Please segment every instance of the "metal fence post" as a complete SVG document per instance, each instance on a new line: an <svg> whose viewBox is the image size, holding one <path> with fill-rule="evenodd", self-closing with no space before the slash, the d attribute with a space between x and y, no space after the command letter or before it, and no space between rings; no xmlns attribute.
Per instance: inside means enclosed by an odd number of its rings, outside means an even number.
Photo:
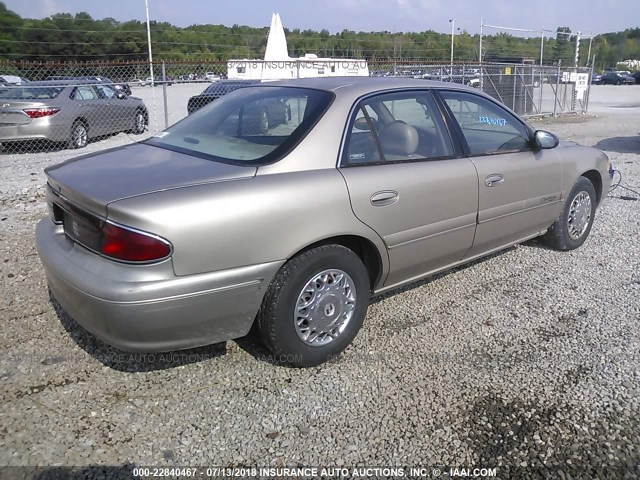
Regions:
<svg viewBox="0 0 640 480"><path fill-rule="evenodd" d="M167 79L166 72L165 63L163 60L162 65L162 69L163 91L164 114L165 129L169 127L168 113L167 90Z"/></svg>
<svg viewBox="0 0 640 480"><path fill-rule="evenodd" d="M557 106L559 94L560 74L561 74L560 63L558 63L557 72L556 85L554 103L553 117L557 117Z"/></svg>
<svg viewBox="0 0 640 480"><path fill-rule="evenodd" d="M590 95L591 85L591 81L593 73L593 65L591 65L589 71L588 84L586 94L586 98L583 110L583 113L587 114Z"/></svg>
<svg viewBox="0 0 640 480"><path fill-rule="evenodd" d="M478 60L479 58L480 76L480 81L479 83L481 92L482 91L484 91L483 84L483 70L482 61L483 27L483 19L481 18L480 30L479 43L479 55Z"/></svg>
<svg viewBox="0 0 640 480"><path fill-rule="evenodd" d="M512 110L517 112L516 109L516 86L518 78L518 66L514 64L514 70L512 73L513 90L512 93Z"/></svg>

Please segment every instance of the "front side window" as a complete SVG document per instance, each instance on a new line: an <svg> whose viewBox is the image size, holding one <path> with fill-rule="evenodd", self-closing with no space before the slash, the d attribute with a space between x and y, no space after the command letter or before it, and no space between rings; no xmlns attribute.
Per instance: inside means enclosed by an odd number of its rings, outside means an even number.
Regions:
<svg viewBox="0 0 640 480"><path fill-rule="evenodd" d="M526 127L505 109L486 99L477 95L464 92L442 91L441 95L458 123L469 147L470 155L475 156L526 150L530 149L530 140L529 133Z"/></svg>
<svg viewBox="0 0 640 480"><path fill-rule="evenodd" d="M97 84L96 87L101 97L105 99L110 99L116 97L117 92L114 88L108 85Z"/></svg>
<svg viewBox="0 0 640 480"><path fill-rule="evenodd" d="M171 127L148 140L149 144L225 163L243 164L247 163L260 164L271 162L292 148L304 137L329 106L334 96L331 92L302 88L260 86L239 89L221 97L205 109L201 109Z"/></svg>
<svg viewBox="0 0 640 480"><path fill-rule="evenodd" d="M435 104L428 91L411 91L407 92L383 94L361 101L355 110L342 160L342 165L352 165L396 161L445 158L452 156L453 152L451 141Z"/></svg>

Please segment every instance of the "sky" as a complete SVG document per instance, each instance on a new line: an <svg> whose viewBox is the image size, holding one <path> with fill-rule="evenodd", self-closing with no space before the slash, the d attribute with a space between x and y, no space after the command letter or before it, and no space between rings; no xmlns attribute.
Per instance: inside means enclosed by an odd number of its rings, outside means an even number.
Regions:
<svg viewBox="0 0 640 480"><path fill-rule="evenodd" d="M586 35L619 31L640 26L640 0L528 0L297 0L148 0L151 20L168 22L181 27L198 24L246 25L256 27L269 27L272 12L280 13L284 26L289 29L326 29L333 33L348 29L358 31L385 31L400 32L432 30L447 33L451 31L450 19L454 19L455 27L473 34L479 32L481 24L535 30L539 31L543 28L555 31L558 26L569 26L573 32L581 32ZM41 18L60 13L88 12L95 19L112 17L120 21L135 19L145 21L145 0L2 0L9 9L26 18ZM487 26L484 31L489 34L499 30Z"/></svg>

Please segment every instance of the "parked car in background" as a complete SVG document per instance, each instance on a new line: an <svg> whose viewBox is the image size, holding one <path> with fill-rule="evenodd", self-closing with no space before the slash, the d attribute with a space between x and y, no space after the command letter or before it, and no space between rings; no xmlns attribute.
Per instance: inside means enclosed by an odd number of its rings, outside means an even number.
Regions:
<svg viewBox="0 0 640 480"><path fill-rule="evenodd" d="M260 80L226 80L224 81L216 82L206 87L204 91L201 94L190 97L187 104L187 110L188 114L192 113L222 96L238 89L259 84Z"/></svg>
<svg viewBox="0 0 640 480"><path fill-rule="evenodd" d="M131 95L131 89L127 83L117 83L105 77L95 76L50 76L46 78L49 81L73 81L80 82L84 84L89 85L106 84L112 86L116 90L124 93L127 95Z"/></svg>
<svg viewBox="0 0 640 480"><path fill-rule="evenodd" d="M541 235L549 246L562 251L580 247L589 235L597 207L610 188L610 163L603 151L560 141L553 134L534 128L487 94L459 84L395 78L334 77L261 83L235 90L143 142L85 156L46 168L49 216L38 223L35 241L53 296L72 318L108 343L130 351L168 351L199 346L245 336L253 326L277 360L301 367L316 365L335 357L349 345L363 324L371 297ZM277 103L290 105L293 115L288 124L263 129L249 113Z"/></svg>
<svg viewBox="0 0 640 480"><path fill-rule="evenodd" d="M591 78L591 84L594 84L599 85L603 83L602 76L601 74L594 72L593 71Z"/></svg>
<svg viewBox="0 0 640 480"><path fill-rule="evenodd" d="M640 84L640 71L638 71L631 74L632 78L635 80L636 84Z"/></svg>
<svg viewBox="0 0 640 480"><path fill-rule="evenodd" d="M4 146L12 142L35 140L45 140L55 142L66 142L70 148L81 148L87 145L90 139L123 131L129 131L135 134L143 133L148 123L148 112L142 100L117 91L114 87L108 84L89 84L81 80L31 82L25 85L15 86L0 94L0 141Z"/></svg>
<svg viewBox="0 0 640 480"><path fill-rule="evenodd" d="M258 105L248 106L242 113L243 117L251 120L254 124L259 125L260 132L265 132L276 126L288 123L291 119L292 114L290 104L284 99L275 99L272 101L264 102ZM189 98L187 106L187 111L189 115L217 99L229 93L242 88L258 85L261 81L257 80L235 81L224 80L209 85L202 94Z"/></svg>
<svg viewBox="0 0 640 480"><path fill-rule="evenodd" d="M25 84L30 82L30 80L26 79L26 78L14 75L0 75L0 80L4 81L6 84L13 85L18 85Z"/></svg>
<svg viewBox="0 0 640 480"><path fill-rule="evenodd" d="M135 78L133 79L132 79L127 82L130 87L137 87L144 86L144 81L140 79Z"/></svg>
<svg viewBox="0 0 640 480"><path fill-rule="evenodd" d="M106 77L96 76L88 76L86 77L79 77L80 80L85 80L90 83L95 81L95 84L105 84L110 85L119 92L124 92L127 96L132 94L129 84L126 82L117 83L113 81Z"/></svg>
<svg viewBox="0 0 640 480"><path fill-rule="evenodd" d="M172 77L166 76L168 77L154 77L153 81L151 77L147 77L144 81L142 85L145 86L160 86L165 85L170 86L172 85L174 81Z"/></svg>
<svg viewBox="0 0 640 480"><path fill-rule="evenodd" d="M632 76L625 73L607 72L602 75L602 84L607 85L611 84L612 85L635 84L636 80Z"/></svg>
<svg viewBox="0 0 640 480"><path fill-rule="evenodd" d="M206 72L205 77L206 80L208 81L215 82L220 80L221 79L219 75L218 75L214 72Z"/></svg>

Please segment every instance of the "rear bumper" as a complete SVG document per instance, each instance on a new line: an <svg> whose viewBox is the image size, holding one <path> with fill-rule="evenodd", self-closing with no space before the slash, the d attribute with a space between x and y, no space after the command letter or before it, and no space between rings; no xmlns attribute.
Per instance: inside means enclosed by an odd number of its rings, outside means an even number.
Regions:
<svg viewBox="0 0 640 480"><path fill-rule="evenodd" d="M37 119L25 124L0 125L0 143L4 143L14 141L40 140L61 141L66 140L66 132L70 130L70 125L68 129L60 125L47 122Z"/></svg>
<svg viewBox="0 0 640 480"><path fill-rule="evenodd" d="M258 311L267 286L283 262L274 262L209 273L179 277L174 275L171 259L155 265L135 266L117 263L101 257L70 241L59 228L47 218L38 223L36 231L36 245L53 295L63 308L75 321L107 343L126 351L145 352L171 351L211 344L243 336L247 334Z"/></svg>

